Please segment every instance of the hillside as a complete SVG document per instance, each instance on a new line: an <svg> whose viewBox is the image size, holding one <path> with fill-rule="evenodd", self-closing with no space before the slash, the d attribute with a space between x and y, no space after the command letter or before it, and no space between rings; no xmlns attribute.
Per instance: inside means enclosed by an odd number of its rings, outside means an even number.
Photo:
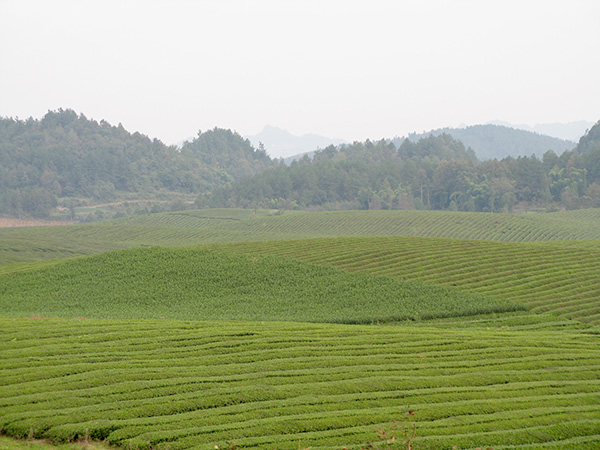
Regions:
<svg viewBox="0 0 600 450"><path fill-rule="evenodd" d="M288 167L268 157L264 149L255 149L249 141L233 131L216 128L205 132L178 148L110 124L89 119L70 110L49 111L41 120L0 118L0 217L92 220L151 212L185 210L193 203L198 207L231 207L304 210L401 209L500 212L589 208L600 206L600 153L596 151L598 139L596 127L592 127L574 151L533 133L491 125L470 127L464 130L440 130L425 136L411 135L411 139L331 145ZM497 161L478 161L475 152L480 144L473 144L475 138L493 142L513 156ZM535 157L538 148L544 148L541 158Z"/></svg>
<svg viewBox="0 0 600 450"><path fill-rule="evenodd" d="M0 265L19 263L99 253L106 251L143 246L175 246L242 241L280 240L323 237L360 236L412 236L523 242L531 241L600 239L600 208L557 213L517 214L492 214L426 211L352 211L330 212L286 212L282 215L273 210L209 209L192 211L150 214L88 224L51 227L9 228L0 229Z"/></svg>
<svg viewBox="0 0 600 450"><path fill-rule="evenodd" d="M46 228L34 230L46 240L34 241L35 233L28 232L29 243L19 241L14 233L0 234L14 243L4 251L5 263L30 259L30 264L5 264L0 273L14 274L4 279L3 299L12 305L5 313L55 315L67 298L75 305L71 315L97 317L113 312L116 317L130 317L126 299L138 298L152 311L150 316L223 318L222 313L231 310L229 302L251 291L274 300L273 304L266 302L264 319L350 321L357 319L342 315L311 317L311 301L328 291L334 304L338 295L352 297L344 287L359 281L343 281L339 273L320 272L324 266L379 275L400 280L425 282L430 300L439 298L432 286L444 286L473 294L516 302L536 312L547 312L596 324L600 324L600 307L595 296L599 288L595 263L600 259L600 248L597 224L599 210L522 216L409 212L299 213L271 217L265 212L214 210L192 212L186 215L169 213L135 217L129 223ZM53 249L46 257L63 258L79 254L100 253L109 249L156 245L180 245L231 241L210 248L219 252L239 252L260 255L258 259L221 260L222 256L192 250L140 249L133 252L103 254L90 259L44 263L37 260L44 245ZM357 314L371 320L401 320L415 315L415 311L406 313L386 292L368 284L360 295L375 299L384 294L386 301L369 305L370 316L361 310ZM214 264L229 267L231 276L200 281ZM241 281L242 290L210 283L220 280L233 283L234 274L250 273L249 280ZM557 240L569 236L569 230L585 232L585 223L595 241ZM290 258L321 266L319 270L283 261L262 260L265 255ZM206 297L210 291L213 296L206 311L191 307L189 299ZM308 270L315 285L305 292L297 289ZM277 303L282 296L309 309L290 309ZM270 271L292 285L278 284L277 291L271 291ZM177 301L176 315L164 310L159 300ZM244 307L228 318L255 317L254 312ZM414 237L417 225L423 237L449 235L455 239ZM168 288L174 275L179 273L176 294ZM68 292L77 292L92 303L84 305ZM420 298L419 286L406 286L415 298ZM107 306L104 299L115 299L116 305ZM429 312L420 310L419 317L431 317ZM332 236L329 238L305 239L312 236ZM33 304L24 300L33 297L38 299ZM88 244L77 248L77 240ZM345 235L370 237L340 238ZM48 231L65 233L51 236ZM58 279L56 287L48 280ZM397 313L386 313L388 306ZM97 286L101 272L103 281ZM61 286L67 278L70 284ZM95 281L88 278L93 272Z"/></svg>
<svg viewBox="0 0 600 450"><path fill-rule="evenodd" d="M423 450L491 448L533 450L596 450L600 435L600 410L598 378L600 359L598 336L574 331L514 331L484 328L361 326L265 322L184 322L165 320L110 321L83 319L1 319L0 428L13 436L32 436L63 442L87 435L126 449L215 449L233 441L242 448L292 450L313 446L319 449L361 448L368 441L380 445L377 429L389 430L398 419L397 437L416 422L415 448Z"/></svg>
<svg viewBox="0 0 600 450"><path fill-rule="evenodd" d="M418 318L425 319L513 311L525 308L509 300L497 300L469 294L450 288L365 274L354 274L328 267L314 265L272 256L246 256L196 249L166 249L155 248L129 250L66 261L46 267L0 275L0 315L16 317L40 316L45 317L79 317L121 319L158 318L197 320L279 320L312 322L362 323L400 321Z"/></svg>
<svg viewBox="0 0 600 450"><path fill-rule="evenodd" d="M0 431L7 436L44 438L56 443L92 439L123 449L200 450L232 447L291 450L311 447L326 450L384 445L385 436L415 429L414 450L493 448L499 450L595 450L600 439L599 324L597 262L600 258L599 209L517 215L430 211L370 211L308 212L250 209L213 209L142 215L90 224L0 229L0 414Z"/></svg>
<svg viewBox="0 0 600 450"><path fill-rule="evenodd" d="M443 128L420 134L410 134L407 138L416 143L421 138L431 135L436 136L443 134L449 134L455 139L460 140L465 146L473 149L480 160L495 159L501 159L508 157L528 156L535 155L541 158L549 149L558 154L568 150L572 150L577 142L552 137L535 132L499 125L487 124L470 126L463 128ZM392 140L397 146L401 145L403 137Z"/></svg>
<svg viewBox="0 0 600 450"><path fill-rule="evenodd" d="M220 251L275 255L342 269L352 272L370 273L402 280L418 280L426 283L451 287L467 292L514 301L537 313L549 313L567 318L600 325L600 302L598 298L600 287L597 270L597 263L600 259L600 247L597 242L579 241L566 245L561 241L526 243L515 243L432 238L372 237L368 238L328 238L282 241L221 244L215 247Z"/></svg>
<svg viewBox="0 0 600 450"><path fill-rule="evenodd" d="M195 195L207 192L227 182L262 171L273 163L265 153L255 150L246 139L228 130L215 129L199 134L197 138L178 149L143 135L126 131L121 125L113 126L104 121L97 122L69 110L49 111L41 120L0 118L0 216L23 217L45 217L55 212L57 204L70 211L72 217L77 206L84 205L144 199L167 202L176 199L178 195Z"/></svg>

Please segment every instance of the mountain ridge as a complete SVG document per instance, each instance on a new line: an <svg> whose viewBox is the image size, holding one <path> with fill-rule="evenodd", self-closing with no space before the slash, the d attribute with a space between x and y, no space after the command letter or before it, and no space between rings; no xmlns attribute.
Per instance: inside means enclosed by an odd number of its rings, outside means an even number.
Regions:
<svg viewBox="0 0 600 450"><path fill-rule="evenodd" d="M542 157L544 153L551 150L558 154L576 147L577 142L564 140L530 131L516 129L502 125L488 124L466 126L465 128L442 128L423 133L412 133L405 137L398 137L391 140L398 148L406 138L416 143L419 139L430 135L437 136L444 134L448 134L474 150L478 158L483 160L490 159L502 159L507 157L530 156Z"/></svg>
<svg viewBox="0 0 600 450"><path fill-rule="evenodd" d="M583 120L564 123L555 122L551 123L539 123L533 126L530 126L526 124L514 124L506 121L496 120L485 123L487 124L500 125L515 129L519 129L565 140L576 142L594 125L594 122L586 121Z"/></svg>
<svg viewBox="0 0 600 450"><path fill-rule="evenodd" d="M348 143L344 139L331 138L312 133L297 136L288 131L278 127L266 125L261 132L255 135L245 136L252 144L255 148L259 148L261 143L269 155L273 158L286 158L307 152L313 151L319 148L324 148L330 145L338 145Z"/></svg>

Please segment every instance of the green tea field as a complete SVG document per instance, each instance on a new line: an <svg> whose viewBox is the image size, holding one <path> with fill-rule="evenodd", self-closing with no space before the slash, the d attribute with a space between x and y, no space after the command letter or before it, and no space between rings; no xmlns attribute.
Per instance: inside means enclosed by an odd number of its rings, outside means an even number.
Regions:
<svg viewBox="0 0 600 450"><path fill-rule="evenodd" d="M75 440L86 434L123 448L211 449L232 440L242 448L296 449L300 443L323 449L354 447L374 439L377 428L389 428L393 419L404 425L406 411L414 411L417 434L414 448L427 449L473 448L478 447L538 449L594 449L600 440L600 350L597 336L578 332L515 331L427 327L334 325L275 322L168 321L57 319L2 319L1 428L11 435L45 437L58 442Z"/></svg>
<svg viewBox="0 0 600 450"><path fill-rule="evenodd" d="M404 236L437 237L518 242L560 240L592 240L600 243L600 209L544 214L528 214L524 215L426 211L372 211L304 212L289 211L279 216L272 211L230 209L217 209L143 215L130 218L81 225L25 228L0 228L0 265L21 262L61 258L140 246L179 246L197 244L250 241L283 240L305 238L355 236Z"/></svg>
<svg viewBox="0 0 600 450"><path fill-rule="evenodd" d="M457 289L414 281L405 281L369 274L360 274L273 256L251 256L231 254L193 248L144 248L112 252L54 263L44 267L0 275L0 308L5 316L26 317L36 316L52 317L125 318L162 318L205 320L283 320L313 322L361 323L384 322L471 315L526 309L521 304L505 299L497 299L464 292Z"/></svg>
<svg viewBox="0 0 600 450"><path fill-rule="evenodd" d="M593 241L556 241L533 243L514 243L453 239L401 237L372 237L368 238L348 238L295 240L258 243L238 243L213 247L223 251L242 252L260 252L293 258L321 265L331 266L354 272L372 273L402 280L420 280L426 283L442 285L488 296L513 300L536 312L551 312L558 315L600 325L600 247Z"/></svg>
<svg viewBox="0 0 600 450"><path fill-rule="evenodd" d="M218 209L156 214L82 225L0 229L0 435L0 448L33 449L78 442L83 446L133 450L234 449L355 449L474 450L478 448L539 450L600 449L600 209L523 215L419 211L287 212Z"/></svg>

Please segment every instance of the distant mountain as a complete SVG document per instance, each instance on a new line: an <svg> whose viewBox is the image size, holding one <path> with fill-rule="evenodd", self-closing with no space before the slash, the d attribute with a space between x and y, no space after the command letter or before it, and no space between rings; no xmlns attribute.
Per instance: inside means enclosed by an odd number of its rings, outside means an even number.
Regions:
<svg viewBox="0 0 600 450"><path fill-rule="evenodd" d="M590 208L600 208L600 121L579 141L579 145L535 133L494 125L481 125L459 129L449 129L438 135L438 129L417 140L416 135L392 140L368 141L327 147L314 153L312 158L303 158L297 164L281 165L235 182L226 184L200 199L197 204L204 207L228 207L323 210L372 209L423 209L456 211L511 212ZM475 150L484 158L497 158L497 161L478 161Z"/></svg>
<svg viewBox="0 0 600 450"><path fill-rule="evenodd" d="M517 129L529 131L565 140L576 142L595 124L593 122L585 121L578 121L567 123L547 123L537 124L532 127L526 124L514 124L502 121L492 121L487 124L499 125Z"/></svg>
<svg viewBox="0 0 600 450"><path fill-rule="evenodd" d="M442 134L449 134L455 139L459 140L466 146L474 150L478 158L483 160L496 158L500 159L510 156L514 157L535 155L540 157L549 150L553 150L556 154L560 154L567 150L571 150L576 147L576 142L556 138L532 132L499 125L488 124L470 126L463 128L443 128L420 134L410 134L407 138L416 143L420 139L429 135L438 136ZM403 142L404 138L396 138L392 141L398 146Z"/></svg>
<svg viewBox="0 0 600 450"><path fill-rule="evenodd" d="M296 136L283 129L271 126L265 126L261 132L252 136L246 136L255 148L258 148L261 142L265 149L270 156L274 158L284 158L315 150L319 148L324 148L330 145L337 145L346 143L346 141L339 139L334 139L314 134L307 134L300 136Z"/></svg>
<svg viewBox="0 0 600 450"><path fill-rule="evenodd" d="M310 159L312 159L317 150L313 150L313 151L297 154L284 158L283 160L286 165L290 165L291 163L295 161L299 161L303 158L306 157Z"/></svg>

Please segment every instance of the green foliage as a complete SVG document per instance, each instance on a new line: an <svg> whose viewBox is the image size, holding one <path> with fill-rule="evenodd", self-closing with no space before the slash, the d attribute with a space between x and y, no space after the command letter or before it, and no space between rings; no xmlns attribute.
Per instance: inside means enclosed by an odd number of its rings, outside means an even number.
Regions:
<svg viewBox="0 0 600 450"><path fill-rule="evenodd" d="M431 195L431 174L440 161L459 160L471 165L475 160L474 155L468 152L461 143L447 135L424 139L415 144L407 144L397 149L393 144L382 141L375 143L369 141L328 148L315 152L313 162L303 160L288 167L281 166L217 190L210 196L198 203L203 206L270 207L292 209L316 207L323 209L414 209L417 192L422 204L424 199L428 202Z"/></svg>
<svg viewBox="0 0 600 450"><path fill-rule="evenodd" d="M325 449L357 448L372 440L375 432L404 415L407 408L415 412L417 433L413 448L424 450L459 448L524 446L529 449L566 448L594 449L600 437L600 407L597 374L600 363L599 336L576 332L514 331L479 328L369 326L262 322L181 322L165 320L114 321L73 319L4 319L0 319L0 428L14 437L31 433L55 441L86 435L101 436L120 448L211 449L231 440L241 448L296 450L299 443Z"/></svg>
<svg viewBox="0 0 600 450"><path fill-rule="evenodd" d="M11 273L0 276L0 314L7 316L31 316L117 318L165 318L204 320L283 320L316 322L367 323L425 319L517 310L523 308L511 301L488 299L479 295L464 294L454 289L364 274L351 274L345 271L269 256L224 254L206 250L189 248L175 249L152 248L129 250L70 260L37 269Z"/></svg>
<svg viewBox="0 0 600 450"><path fill-rule="evenodd" d="M312 163L308 157L287 168L270 159L263 149L254 149L248 140L234 132L217 128L202 133L179 149L103 121L95 122L68 109L47 113L42 120L19 120L0 118L0 215L48 217L60 205L73 214L73 199L84 199L94 204L117 203L132 199L141 200L159 197L172 208L183 208L185 204L177 201L177 195L194 195L197 207L257 207L277 209L308 209L331 210L366 209L422 209L499 212L540 207L574 209L600 206L600 151L596 125L582 139L577 149L570 151L545 143L543 160L536 157L534 149L545 137L512 129L507 136L505 127L486 126L466 128L465 139L483 133L481 139L496 141L495 145L510 149L516 142L532 150L528 152L509 152L516 157L479 163L472 149L461 142L463 135L454 130L452 136L443 131L425 136L414 142L410 139L374 142L366 141L315 151ZM548 147L563 152L559 157Z"/></svg>
<svg viewBox="0 0 600 450"><path fill-rule="evenodd" d="M46 216L57 204L57 199L65 197L84 197L100 203L117 201L132 193L144 199L159 192L184 193L205 193L222 184L256 173L273 164L264 151L255 150L240 136L228 130L216 129L203 134L180 150L138 133L130 133L121 126L112 126L104 121L96 122L72 111L72 110L49 111L41 120L20 120L0 118L0 214L16 216Z"/></svg>
<svg viewBox="0 0 600 450"><path fill-rule="evenodd" d="M345 238L227 244L218 246L220 251L226 251L271 254L291 257L308 262L335 267L354 272L366 272L404 280L415 280L457 288L469 292L517 301L538 313L548 312L567 318L600 325L600 304L597 299L600 285L597 274L597 263L600 259L600 247L590 242L571 243L566 245L562 242L534 243L509 243L431 238L371 237L367 238Z"/></svg>
<svg viewBox="0 0 600 450"><path fill-rule="evenodd" d="M203 243L294 239L314 237L355 236L415 236L524 242L533 241L588 239L600 239L600 229L597 225L600 218L600 208L547 214L491 214L424 211L394 211L288 212L278 215L271 210L214 209L171 213L153 214L91 224L54 227L37 227L17 229L0 229L0 265L89 254L138 246L180 246Z"/></svg>
<svg viewBox="0 0 600 450"><path fill-rule="evenodd" d="M597 206L600 202L600 188L594 187L594 183L600 183L600 144L595 144L584 154L566 150L559 156L545 147L542 160L533 154L488 161L478 162L473 152L448 134L424 137L415 142L409 139L397 141L399 148L387 141L357 143L336 147L331 146L315 153L312 161L306 158L287 167L280 166L216 190L209 196L202 196L198 201L198 206L259 207L330 210L365 209L424 209L493 212L511 212L514 208L529 209L538 207L574 209ZM590 136L596 132L592 128Z"/></svg>

